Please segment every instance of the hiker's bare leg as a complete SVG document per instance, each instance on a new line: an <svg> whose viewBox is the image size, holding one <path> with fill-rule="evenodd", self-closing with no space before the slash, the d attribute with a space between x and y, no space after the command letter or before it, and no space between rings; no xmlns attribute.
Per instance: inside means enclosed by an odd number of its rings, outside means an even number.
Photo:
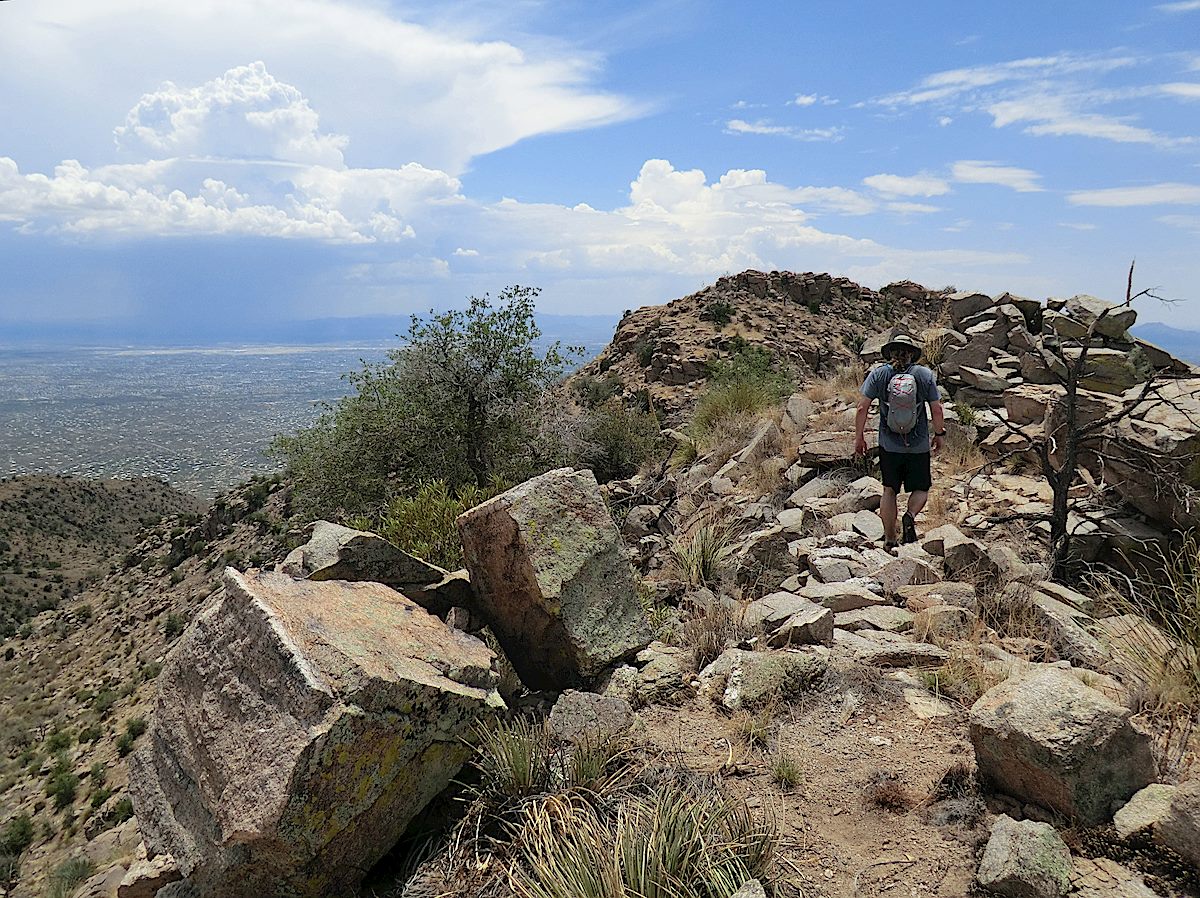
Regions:
<svg viewBox="0 0 1200 898"><path fill-rule="evenodd" d="M885 539L887 543L897 543L897 494L895 490L885 486L882 494L879 513L885 530Z"/></svg>
<svg viewBox="0 0 1200 898"><path fill-rule="evenodd" d="M915 519L920 513L926 505L928 499L929 491L916 491L909 494L907 505L907 511Z"/></svg>

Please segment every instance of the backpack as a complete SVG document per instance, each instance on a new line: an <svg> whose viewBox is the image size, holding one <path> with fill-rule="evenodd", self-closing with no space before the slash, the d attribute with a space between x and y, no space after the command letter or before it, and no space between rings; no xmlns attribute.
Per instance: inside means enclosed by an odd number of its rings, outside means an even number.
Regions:
<svg viewBox="0 0 1200 898"><path fill-rule="evenodd" d="M886 391L888 408L886 422L888 428L895 434L906 436L914 430L917 425L919 415L918 386L916 379L910 372L907 371L893 375L889 380Z"/></svg>

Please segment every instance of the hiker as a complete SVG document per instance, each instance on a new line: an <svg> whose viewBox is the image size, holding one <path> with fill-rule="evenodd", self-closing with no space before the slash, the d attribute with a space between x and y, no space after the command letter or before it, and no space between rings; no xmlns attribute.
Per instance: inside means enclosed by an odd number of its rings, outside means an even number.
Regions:
<svg viewBox="0 0 1200 898"><path fill-rule="evenodd" d="M883 493L880 505L880 516L884 525L886 546L890 550L897 546L897 495L903 485L908 494L907 508L902 520L902 542L911 543L917 540L915 520L926 504L931 483L931 453L941 450L945 434L944 413L934 374L929 368L916 364L923 349L911 336L901 334L894 337L881 348L885 363L871 371L862 385L860 398L857 406L855 454L864 457L867 449L864 431L873 400L880 401L879 456ZM932 442L929 427L930 416L933 424ZM926 402L931 413L926 415Z"/></svg>

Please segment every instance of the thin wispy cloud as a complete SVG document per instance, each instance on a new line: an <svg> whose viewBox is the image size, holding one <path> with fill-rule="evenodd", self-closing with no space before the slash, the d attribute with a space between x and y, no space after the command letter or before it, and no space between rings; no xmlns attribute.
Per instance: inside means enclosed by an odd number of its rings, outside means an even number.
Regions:
<svg viewBox="0 0 1200 898"><path fill-rule="evenodd" d="M994 128L1019 125L1032 136L1077 137L1169 147L1195 142L1192 136L1180 137L1158 132L1141 124L1137 111L1122 115L1103 111L1103 107L1154 95L1188 99L1195 98L1189 83L1104 86L1099 79L1117 72L1134 70L1148 60L1126 54L1058 54L942 71L924 77L912 88L878 98L874 103L897 111L927 105L949 112L990 114Z"/></svg>
<svg viewBox="0 0 1200 898"><path fill-rule="evenodd" d="M740 119L732 119L726 122L724 130L726 134L741 135L756 135L779 136L804 142L838 141L844 138L843 128L838 127L805 129L793 126L778 125L766 120L750 122Z"/></svg>
<svg viewBox="0 0 1200 898"><path fill-rule="evenodd" d="M818 104L829 106L838 104L839 101L835 98L824 95L812 94L798 94L786 105L792 105L803 108L812 106Z"/></svg>
<svg viewBox="0 0 1200 898"><path fill-rule="evenodd" d="M861 183L885 196L913 196L928 197L944 195L950 192L950 186L944 179L925 173L911 176L905 176L884 173L865 177Z"/></svg>
<svg viewBox="0 0 1200 898"><path fill-rule="evenodd" d="M1040 176L1032 170L985 161L964 160L956 162L951 166L951 176L955 181L963 183L1000 185L1021 192L1036 192L1044 189L1038 184Z"/></svg>
<svg viewBox="0 0 1200 898"><path fill-rule="evenodd" d="M1200 205L1200 184L1172 183L1168 182L1142 186L1107 188L1073 192L1068 195L1068 201L1075 205L1106 207L1123 207L1165 205Z"/></svg>
<svg viewBox="0 0 1200 898"><path fill-rule="evenodd" d="M1165 95L1190 99L1200 99L1200 83L1194 82L1175 82L1160 85L1159 90Z"/></svg>
<svg viewBox="0 0 1200 898"><path fill-rule="evenodd" d="M1200 11L1200 0L1178 0L1178 2L1171 2L1157 5L1156 9L1170 14L1174 14Z"/></svg>

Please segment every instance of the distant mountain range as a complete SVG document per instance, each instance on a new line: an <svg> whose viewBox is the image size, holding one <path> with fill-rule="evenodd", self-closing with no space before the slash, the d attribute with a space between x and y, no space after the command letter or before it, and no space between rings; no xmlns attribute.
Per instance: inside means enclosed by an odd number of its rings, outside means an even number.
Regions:
<svg viewBox="0 0 1200 898"><path fill-rule="evenodd" d="M1183 360L1200 365L1200 331L1181 330L1155 321L1133 326L1131 331L1138 337L1156 345Z"/></svg>

